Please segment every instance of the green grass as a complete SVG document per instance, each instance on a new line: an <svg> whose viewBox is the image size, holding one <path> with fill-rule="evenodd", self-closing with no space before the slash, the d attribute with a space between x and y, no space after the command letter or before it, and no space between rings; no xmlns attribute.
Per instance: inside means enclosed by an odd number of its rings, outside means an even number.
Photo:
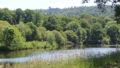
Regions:
<svg viewBox="0 0 120 68"><path fill-rule="evenodd" d="M108 55L98 57L94 57L85 59L84 57L84 59L78 56L76 58L72 58L73 57L71 55L70 57L72 57L68 59L69 60L64 60L64 58L60 58L62 59L59 61L39 61L36 59L30 62L20 63L4 63L0 64L0 68L120 68L120 52L115 52L117 53L113 53Z"/></svg>

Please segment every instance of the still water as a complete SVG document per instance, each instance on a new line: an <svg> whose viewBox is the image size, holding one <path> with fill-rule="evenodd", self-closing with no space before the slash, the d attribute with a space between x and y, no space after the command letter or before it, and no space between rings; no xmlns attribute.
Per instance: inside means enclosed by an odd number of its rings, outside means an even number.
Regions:
<svg viewBox="0 0 120 68"><path fill-rule="evenodd" d="M109 54L113 52L119 51L119 49L117 48L86 48L84 49L77 49L63 50L56 50L48 51L34 50L26 50L20 51L6 52L0 52L0 62L25 62L30 61L36 59L40 60L41 61L58 61L62 59L64 60L65 59L72 58L70 57L75 58L77 56L83 57L84 58L96 56L96 57L103 56L107 54Z"/></svg>

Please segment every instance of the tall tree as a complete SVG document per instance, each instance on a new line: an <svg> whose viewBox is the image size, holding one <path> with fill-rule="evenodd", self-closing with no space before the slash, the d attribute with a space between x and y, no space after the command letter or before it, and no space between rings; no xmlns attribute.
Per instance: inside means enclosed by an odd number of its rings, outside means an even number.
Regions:
<svg viewBox="0 0 120 68"><path fill-rule="evenodd" d="M36 26L40 26L40 24L42 19L40 18L42 18L40 12L41 11L35 11L33 15L33 22Z"/></svg>
<svg viewBox="0 0 120 68"><path fill-rule="evenodd" d="M18 24L22 19L24 12L23 13L22 9L18 8L18 10L17 8L15 12L16 14L16 24Z"/></svg>
<svg viewBox="0 0 120 68"><path fill-rule="evenodd" d="M24 16L22 17L24 17L23 21L25 22L23 23L32 22L33 18L32 15L33 17L33 10L27 9L24 11Z"/></svg>

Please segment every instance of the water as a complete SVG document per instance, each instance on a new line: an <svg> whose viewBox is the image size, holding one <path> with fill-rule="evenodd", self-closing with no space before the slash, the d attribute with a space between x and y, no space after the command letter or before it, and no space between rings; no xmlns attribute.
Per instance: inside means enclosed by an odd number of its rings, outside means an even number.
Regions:
<svg viewBox="0 0 120 68"><path fill-rule="evenodd" d="M34 50L25 50L21 51L7 52L0 52L0 62L25 62L30 61L36 59L40 60L41 61L58 61L62 59L64 60L73 57L71 58L76 58L74 57L78 56L86 58L90 56L92 57L94 56L98 57L100 56L104 56L105 54L109 54L113 52L115 52L119 50L118 48L86 48L84 49L78 49L64 50L56 50L48 51Z"/></svg>

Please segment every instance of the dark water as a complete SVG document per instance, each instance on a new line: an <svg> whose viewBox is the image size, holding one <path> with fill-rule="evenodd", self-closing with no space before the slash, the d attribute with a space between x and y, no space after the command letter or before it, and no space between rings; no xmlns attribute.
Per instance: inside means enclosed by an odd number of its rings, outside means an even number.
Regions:
<svg viewBox="0 0 120 68"><path fill-rule="evenodd" d="M57 61L61 59L66 59L71 57L74 58L77 56L83 57L86 58L89 56L95 56L99 57L100 56L104 56L105 54L109 54L113 52L119 51L120 49L116 48L86 48L84 49L78 49L64 50L59 50L45 51L41 50L43 51L39 50L26 50L20 51L6 52L0 52L0 62L23 62L30 61L36 59L40 60L41 61L53 61L57 60Z"/></svg>

